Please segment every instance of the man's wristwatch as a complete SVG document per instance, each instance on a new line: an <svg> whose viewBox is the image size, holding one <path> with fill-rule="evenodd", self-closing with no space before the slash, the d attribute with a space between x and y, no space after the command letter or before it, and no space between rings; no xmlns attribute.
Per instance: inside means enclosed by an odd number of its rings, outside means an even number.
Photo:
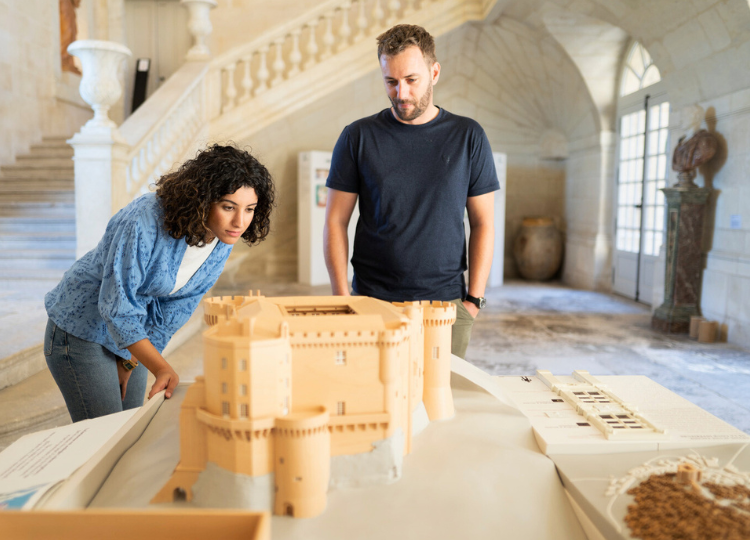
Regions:
<svg viewBox="0 0 750 540"><path fill-rule="evenodd" d="M130 371L137 367L138 363L137 361L132 359L122 359L121 362L123 367L126 371Z"/></svg>
<svg viewBox="0 0 750 540"><path fill-rule="evenodd" d="M465 298L465 300L472 303L478 307L480 309L482 309L486 307L486 299L483 297L478 298L467 294Z"/></svg>

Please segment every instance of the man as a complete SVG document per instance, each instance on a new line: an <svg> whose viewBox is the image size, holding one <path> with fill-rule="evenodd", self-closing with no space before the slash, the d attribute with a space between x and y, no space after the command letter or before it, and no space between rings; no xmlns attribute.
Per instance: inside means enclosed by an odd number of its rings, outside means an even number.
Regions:
<svg viewBox="0 0 750 540"><path fill-rule="evenodd" d="M474 319L484 304L484 292L491 265L494 239L494 193L499 187L490 147L484 131L474 120L454 115L433 104L433 88L441 75L432 36L420 26L397 25L378 37L378 55L386 91L393 106L373 116L356 121L344 129L335 147L327 184L329 188L324 236L325 257L334 295L349 295L347 276L348 245L347 228L354 206L359 198L360 217L356 229L352 262L354 268L353 293L391 301L436 300L453 301L457 306L457 320L453 330L453 354L464 358ZM470 226L468 296L463 275L467 267L463 209L468 211Z"/></svg>

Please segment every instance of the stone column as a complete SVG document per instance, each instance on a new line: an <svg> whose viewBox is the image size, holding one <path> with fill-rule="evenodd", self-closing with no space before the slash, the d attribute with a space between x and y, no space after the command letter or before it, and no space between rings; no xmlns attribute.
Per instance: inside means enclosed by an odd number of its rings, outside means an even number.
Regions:
<svg viewBox="0 0 750 540"><path fill-rule="evenodd" d="M107 223L115 211L113 191L126 182L126 161L129 147L120 134L115 123L108 116L109 108L121 97L122 89L118 76L121 64L131 53L125 46L112 42L96 40L83 40L72 43L68 48L69 53L80 58L83 66L83 75L80 85L81 96L93 109L95 114L68 143L74 148L77 257L81 257L96 246L104 233Z"/></svg>
<svg viewBox="0 0 750 540"><path fill-rule="evenodd" d="M710 188L679 187L663 188L667 202L667 226L665 288L664 302L654 313L652 319L652 327L663 332L674 333L688 333L690 316L700 315L700 301L702 269L702 255L701 248L705 208Z"/></svg>

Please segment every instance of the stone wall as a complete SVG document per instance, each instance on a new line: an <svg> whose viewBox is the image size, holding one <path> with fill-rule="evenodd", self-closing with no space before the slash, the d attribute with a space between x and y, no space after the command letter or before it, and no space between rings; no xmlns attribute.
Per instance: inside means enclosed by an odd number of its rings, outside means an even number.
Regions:
<svg viewBox="0 0 750 540"><path fill-rule="evenodd" d="M700 170L698 183L714 190L709 200L702 248L706 254L706 266L704 271L701 301L703 315L726 326L725 331L730 341L750 348L750 248L750 179L747 172L750 167L750 88L701 102L707 112L706 128L715 132L721 142L721 147L716 157ZM673 133L672 139L676 141L680 133Z"/></svg>
<svg viewBox="0 0 750 540"><path fill-rule="evenodd" d="M321 0L218 0L218 5L211 13L212 24L214 29L211 38L211 51L215 56L245 43L273 28L283 24L296 18L320 4Z"/></svg>
<svg viewBox="0 0 750 540"><path fill-rule="evenodd" d="M41 140L42 136L70 136L92 115L91 111L82 101L77 90L80 78L74 75L61 73L59 53L59 12L57 3L46 0L0 0L0 164L13 163L17 154L28 152L30 145Z"/></svg>

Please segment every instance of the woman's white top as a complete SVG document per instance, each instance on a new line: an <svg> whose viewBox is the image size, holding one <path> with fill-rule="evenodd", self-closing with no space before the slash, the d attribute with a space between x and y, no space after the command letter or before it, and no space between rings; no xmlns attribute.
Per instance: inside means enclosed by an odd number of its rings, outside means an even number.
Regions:
<svg viewBox="0 0 750 540"><path fill-rule="evenodd" d="M214 237L213 241L201 247L193 246L188 246L183 256L176 278L175 286L170 295L175 293L188 283L190 279L208 258L218 243L218 237Z"/></svg>

